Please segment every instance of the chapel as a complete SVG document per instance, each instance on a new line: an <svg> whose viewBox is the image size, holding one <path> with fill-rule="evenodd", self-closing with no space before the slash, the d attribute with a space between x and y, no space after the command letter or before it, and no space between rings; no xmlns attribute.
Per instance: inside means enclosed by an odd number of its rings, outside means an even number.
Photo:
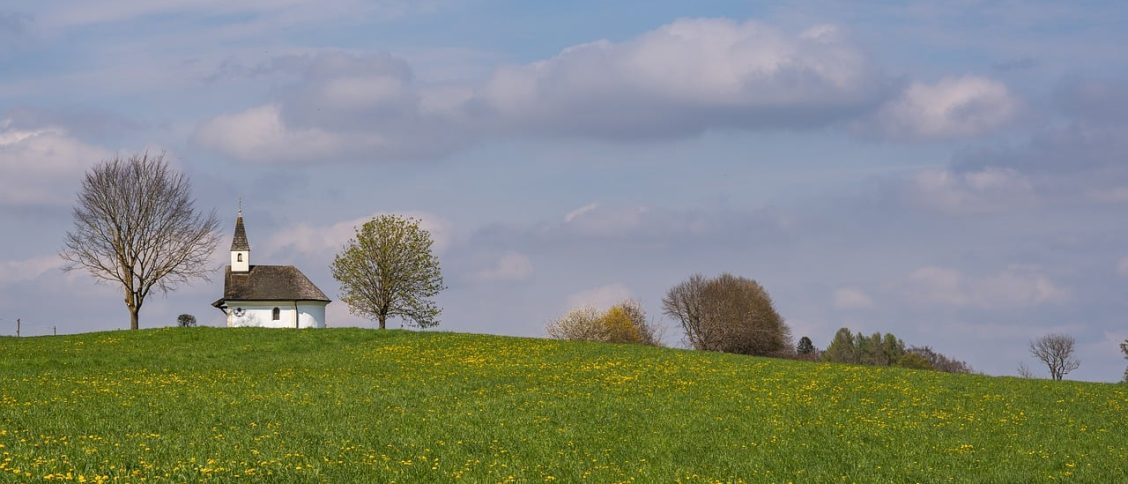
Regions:
<svg viewBox="0 0 1128 484"><path fill-rule="evenodd" d="M225 272L223 297L211 304L226 314L228 327L315 328L325 328L325 308L331 300L296 267L287 265L250 265L250 245L247 238L241 208L236 221L230 256L230 263Z"/></svg>

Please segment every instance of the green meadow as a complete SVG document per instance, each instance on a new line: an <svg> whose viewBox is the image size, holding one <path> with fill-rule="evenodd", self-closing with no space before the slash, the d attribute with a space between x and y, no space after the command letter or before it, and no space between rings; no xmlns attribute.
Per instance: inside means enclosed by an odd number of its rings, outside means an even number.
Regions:
<svg viewBox="0 0 1128 484"><path fill-rule="evenodd" d="M468 480L472 482L620 481L879 482L1026 482L1037 481L1128 482L1128 385L1060 382L815 363L646 347L448 333L350 329L294 330L171 328L35 338L0 338L0 481L66 480L90 482L157 480L401 482Z"/></svg>

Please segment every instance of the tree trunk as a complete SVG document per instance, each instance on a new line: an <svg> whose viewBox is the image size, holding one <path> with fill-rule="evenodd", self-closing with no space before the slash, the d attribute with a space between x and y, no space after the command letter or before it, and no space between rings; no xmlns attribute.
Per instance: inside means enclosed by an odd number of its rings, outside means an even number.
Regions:
<svg viewBox="0 0 1128 484"><path fill-rule="evenodd" d="M130 330L138 330L139 328L138 319L139 321L139 308L129 308L130 314Z"/></svg>
<svg viewBox="0 0 1128 484"><path fill-rule="evenodd" d="M386 321L386 316L381 314L382 315L378 315L379 329L384 330Z"/></svg>

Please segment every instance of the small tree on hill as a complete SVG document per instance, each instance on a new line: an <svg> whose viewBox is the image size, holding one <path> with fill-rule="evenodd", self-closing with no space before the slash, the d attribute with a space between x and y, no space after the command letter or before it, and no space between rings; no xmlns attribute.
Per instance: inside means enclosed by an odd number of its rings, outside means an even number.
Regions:
<svg viewBox="0 0 1128 484"><path fill-rule="evenodd" d="M1052 379L1060 381L1067 374L1079 367L1080 361L1073 357L1075 339L1071 336L1060 334L1049 334L1030 342L1030 351L1035 357L1047 365Z"/></svg>
<svg viewBox="0 0 1128 484"><path fill-rule="evenodd" d="M387 317L399 317L409 324L424 328L437 325L441 309L430 299L444 288L438 259L432 253L432 240L429 232L421 228L418 220L394 215L379 215L356 229L356 235L335 258L331 266L333 275L341 284L341 299L347 303L352 314L377 319L380 329L385 329Z"/></svg>
<svg viewBox="0 0 1128 484"><path fill-rule="evenodd" d="M177 322L178 326L183 327L189 327L196 326L197 321L194 315L188 314L182 314L177 317Z"/></svg>

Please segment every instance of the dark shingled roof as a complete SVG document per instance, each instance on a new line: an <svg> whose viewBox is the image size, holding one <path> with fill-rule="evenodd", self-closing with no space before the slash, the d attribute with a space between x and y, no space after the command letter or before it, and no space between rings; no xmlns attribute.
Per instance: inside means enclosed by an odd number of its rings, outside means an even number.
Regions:
<svg viewBox="0 0 1128 484"><path fill-rule="evenodd" d="M247 238L243 220L241 215L237 217L235 230L232 244L231 251L250 251L250 247Z"/></svg>
<svg viewBox="0 0 1128 484"><path fill-rule="evenodd" d="M253 265L248 273L232 273L230 266L226 268L224 297L212 305L219 307L226 301L239 300L258 300L267 301L282 300L331 302L324 293L318 288L299 270L295 266Z"/></svg>

